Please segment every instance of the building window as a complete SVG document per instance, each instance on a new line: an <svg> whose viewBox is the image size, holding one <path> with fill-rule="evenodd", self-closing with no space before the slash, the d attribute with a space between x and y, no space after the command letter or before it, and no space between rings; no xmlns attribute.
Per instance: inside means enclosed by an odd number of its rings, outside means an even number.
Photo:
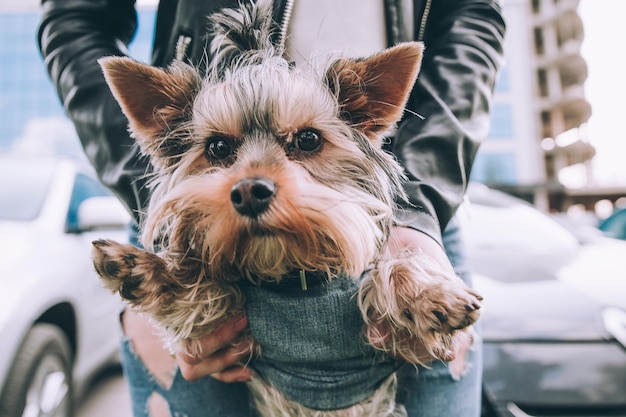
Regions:
<svg viewBox="0 0 626 417"><path fill-rule="evenodd" d="M548 97L549 95L548 79L547 75L547 71L544 69L541 69L537 70L537 82L538 86L539 94L542 97Z"/></svg>
<svg viewBox="0 0 626 417"><path fill-rule="evenodd" d="M533 31L533 35L536 54L539 55L543 55L545 52L545 48L543 32L542 28L535 28Z"/></svg>
<svg viewBox="0 0 626 417"><path fill-rule="evenodd" d="M491 126L489 136L487 137L496 139L509 138L513 138L512 106L509 104L496 104L492 106L491 115Z"/></svg>
<svg viewBox="0 0 626 417"><path fill-rule="evenodd" d="M538 14L540 11L540 6L541 0L532 0L531 4L533 13Z"/></svg>
<svg viewBox="0 0 626 417"><path fill-rule="evenodd" d="M552 127L552 116L550 112L545 110L541 111L540 115L541 119L542 137L544 138L551 137L553 136Z"/></svg>
<svg viewBox="0 0 626 417"><path fill-rule="evenodd" d="M516 171L516 163L515 154L510 152L500 153L491 153L479 151L474 162L471 176L471 180L490 185L504 184L509 185L517 184Z"/></svg>

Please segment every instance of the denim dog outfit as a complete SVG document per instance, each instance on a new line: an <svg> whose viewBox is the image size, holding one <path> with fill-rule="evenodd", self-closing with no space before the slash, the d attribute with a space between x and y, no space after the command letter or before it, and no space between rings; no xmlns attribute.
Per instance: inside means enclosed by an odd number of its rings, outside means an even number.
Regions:
<svg viewBox="0 0 626 417"><path fill-rule="evenodd" d="M310 285L305 292L297 281L283 291L246 284L242 286L248 300L246 307L249 325L254 336L262 346L262 356L250 364L255 370L291 398L309 407L321 409L340 408L351 405L367 397L399 365L364 343L363 324L356 298L359 282L348 277L338 277L326 285ZM156 393L168 402L172 417L253 417L256 413L250 408L246 383L224 383L209 376L194 382L186 381L178 371L170 387L162 387L150 373L135 352L129 339L123 336L120 352L131 394L134 417L149 417L147 406L149 397ZM480 340L476 340L474 349L468 353L467 362L471 367L461 379L452 377L445 362L433 362L428 368L406 364L400 366L397 400L406 407L409 417L480 416L480 404L474 398L480 398L482 355ZM469 284L470 280L463 249L462 238L457 222L454 218L443 233L443 243L456 272Z"/></svg>
<svg viewBox="0 0 626 417"><path fill-rule="evenodd" d="M276 288L250 285L242 286L246 299L246 311L252 336L261 346L261 355L250 364L256 372L291 399L313 409L325 410L349 407L369 397L388 376L398 368L398 363L365 343L363 332L363 321L357 303L359 281L341 275L328 282L320 282L305 289L299 285L284 289L277 283Z"/></svg>
<svg viewBox="0 0 626 417"><path fill-rule="evenodd" d="M261 355L251 363L252 368L289 398L313 409L326 410L346 408L367 398L395 371L400 367L401 363L367 344L363 333L364 325L357 299L360 281L346 276L340 276L329 281L317 278L315 286L300 284L298 277L288 278L289 282L265 286L241 285L246 298L246 311L252 336L261 345ZM458 225L455 218L444 234L444 245L457 273L467 280L468 276L462 265Z"/></svg>

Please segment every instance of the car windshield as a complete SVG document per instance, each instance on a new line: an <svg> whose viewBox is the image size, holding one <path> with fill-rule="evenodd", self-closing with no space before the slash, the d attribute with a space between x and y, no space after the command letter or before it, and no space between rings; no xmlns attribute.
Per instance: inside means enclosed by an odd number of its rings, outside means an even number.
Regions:
<svg viewBox="0 0 626 417"><path fill-rule="evenodd" d="M15 158L3 158L0 163L0 220L27 221L37 218L42 208L53 179L56 164L51 161L44 161L40 160L34 161Z"/></svg>

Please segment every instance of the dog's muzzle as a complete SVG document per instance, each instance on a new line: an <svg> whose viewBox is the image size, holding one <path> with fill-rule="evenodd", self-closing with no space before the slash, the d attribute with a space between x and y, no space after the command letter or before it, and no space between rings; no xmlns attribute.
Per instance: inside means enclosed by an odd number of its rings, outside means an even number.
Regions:
<svg viewBox="0 0 626 417"><path fill-rule="evenodd" d="M253 177L240 180L232 187L230 195L231 201L234 207L241 215L253 218L257 217L268 209L272 200L276 193L276 185L272 180L262 177Z"/></svg>

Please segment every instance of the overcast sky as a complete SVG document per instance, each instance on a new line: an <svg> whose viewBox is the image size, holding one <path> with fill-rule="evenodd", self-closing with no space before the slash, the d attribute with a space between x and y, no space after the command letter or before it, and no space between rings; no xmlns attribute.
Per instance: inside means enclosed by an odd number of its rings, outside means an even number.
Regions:
<svg viewBox="0 0 626 417"><path fill-rule="evenodd" d="M585 85L585 93L592 106L593 114L588 124L589 141L597 148L597 155L594 161L594 173L598 182L603 185L617 185L626 186L626 53L626 0L581 0L579 12L583 20L585 32L582 53L587 61L589 72L589 77Z"/></svg>

